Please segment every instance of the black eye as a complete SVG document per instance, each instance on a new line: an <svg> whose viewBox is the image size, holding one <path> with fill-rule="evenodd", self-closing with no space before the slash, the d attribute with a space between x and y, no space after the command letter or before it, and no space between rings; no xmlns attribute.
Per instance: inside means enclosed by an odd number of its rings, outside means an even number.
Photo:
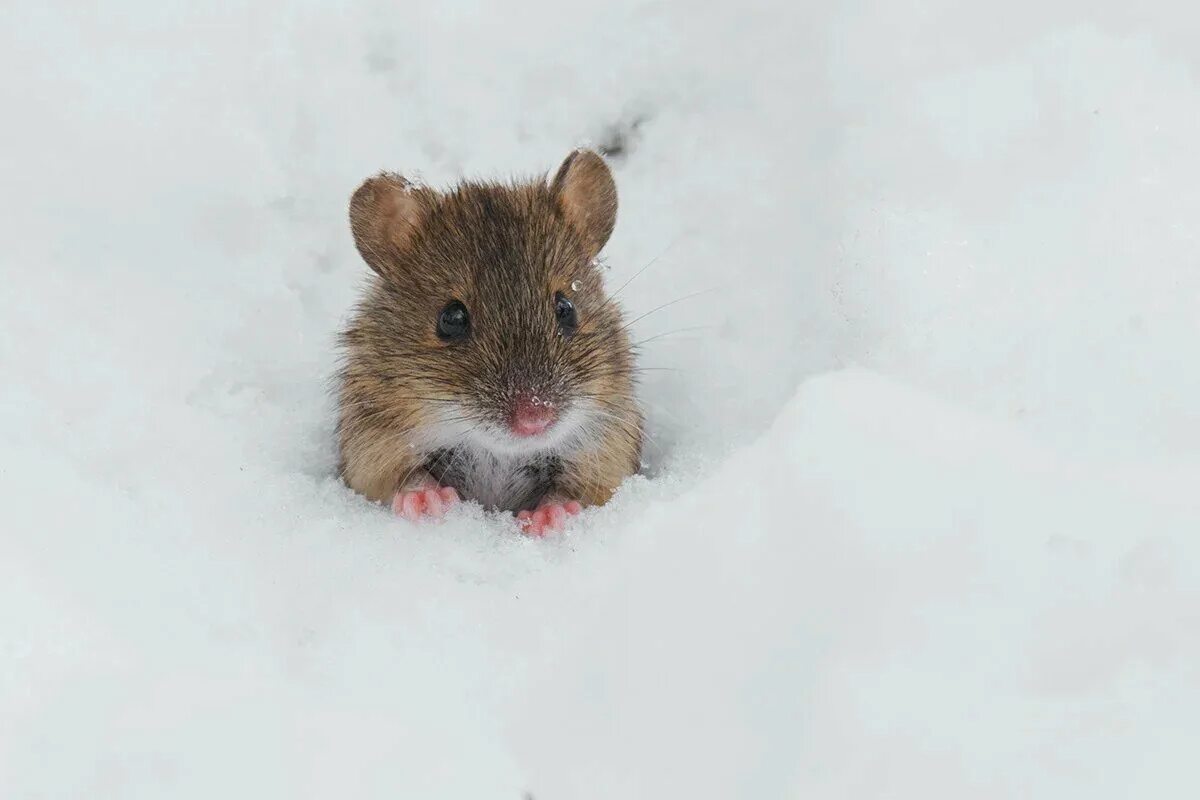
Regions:
<svg viewBox="0 0 1200 800"><path fill-rule="evenodd" d="M569 335L575 332L578 325L577 317L575 308L571 301L560 292L555 295L555 313L560 331L563 335Z"/></svg>
<svg viewBox="0 0 1200 800"><path fill-rule="evenodd" d="M437 333L440 338L446 341L460 340L466 337L470 330L470 316L465 306L460 301L454 300L446 305L439 314L437 326Z"/></svg>

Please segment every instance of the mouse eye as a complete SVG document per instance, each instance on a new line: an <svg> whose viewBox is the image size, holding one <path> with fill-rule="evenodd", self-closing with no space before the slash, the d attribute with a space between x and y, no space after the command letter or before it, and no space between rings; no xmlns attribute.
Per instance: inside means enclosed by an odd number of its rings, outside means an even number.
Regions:
<svg viewBox="0 0 1200 800"><path fill-rule="evenodd" d="M439 315L437 325L437 333L440 338L445 341L461 340L467 336L470 330L470 316L464 304L457 300L453 300L442 309Z"/></svg>
<svg viewBox="0 0 1200 800"><path fill-rule="evenodd" d="M577 317L575 308L573 304L566 296L560 292L555 294L555 313L560 332L564 335L568 336L574 333L578 325Z"/></svg>

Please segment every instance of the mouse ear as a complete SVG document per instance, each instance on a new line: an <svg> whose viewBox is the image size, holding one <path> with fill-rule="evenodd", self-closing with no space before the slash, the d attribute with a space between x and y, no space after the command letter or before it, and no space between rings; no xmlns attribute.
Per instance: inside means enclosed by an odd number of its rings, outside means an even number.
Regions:
<svg viewBox="0 0 1200 800"><path fill-rule="evenodd" d="M422 201L422 190L414 186L402 176L394 173L382 173L365 181L355 192L350 201L349 216L356 247L365 261L376 273L383 275L395 267L395 262L415 237L424 221L425 205Z"/></svg>
<svg viewBox="0 0 1200 800"><path fill-rule="evenodd" d="M589 257L595 257L607 242L615 225L617 209L617 194L614 179L605 161L594 151L579 149L568 156L559 169L551 184L551 190L564 216L580 235L589 251Z"/></svg>

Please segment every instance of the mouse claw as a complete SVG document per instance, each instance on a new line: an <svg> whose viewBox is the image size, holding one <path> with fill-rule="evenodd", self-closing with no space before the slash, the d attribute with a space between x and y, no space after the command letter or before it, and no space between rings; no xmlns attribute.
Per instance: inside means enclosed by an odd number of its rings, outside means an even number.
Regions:
<svg viewBox="0 0 1200 800"><path fill-rule="evenodd" d="M414 522L424 518L439 519L461 500L456 490L452 487L423 487L417 489L397 492L393 498L391 506L393 513Z"/></svg>
<svg viewBox="0 0 1200 800"><path fill-rule="evenodd" d="M517 521L523 532L529 535L542 537L549 533L562 530L571 516L578 514L582 511L582 505L574 500L565 502L554 502L544 503L533 511L525 510L521 511L516 515Z"/></svg>

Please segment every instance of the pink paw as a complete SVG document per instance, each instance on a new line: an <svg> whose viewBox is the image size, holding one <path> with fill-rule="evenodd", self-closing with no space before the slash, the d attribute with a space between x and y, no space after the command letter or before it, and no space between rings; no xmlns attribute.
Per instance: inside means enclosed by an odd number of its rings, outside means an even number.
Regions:
<svg viewBox="0 0 1200 800"><path fill-rule="evenodd" d="M453 487L426 487L407 491L397 492L392 501L392 509L394 513L412 521L417 521L423 517L440 518L461 499Z"/></svg>
<svg viewBox="0 0 1200 800"><path fill-rule="evenodd" d="M560 530L564 527L568 517L579 513L582 509L581 503L575 501L544 503L533 511L523 510L516 515L518 522L524 533L535 536L543 536L551 532Z"/></svg>

